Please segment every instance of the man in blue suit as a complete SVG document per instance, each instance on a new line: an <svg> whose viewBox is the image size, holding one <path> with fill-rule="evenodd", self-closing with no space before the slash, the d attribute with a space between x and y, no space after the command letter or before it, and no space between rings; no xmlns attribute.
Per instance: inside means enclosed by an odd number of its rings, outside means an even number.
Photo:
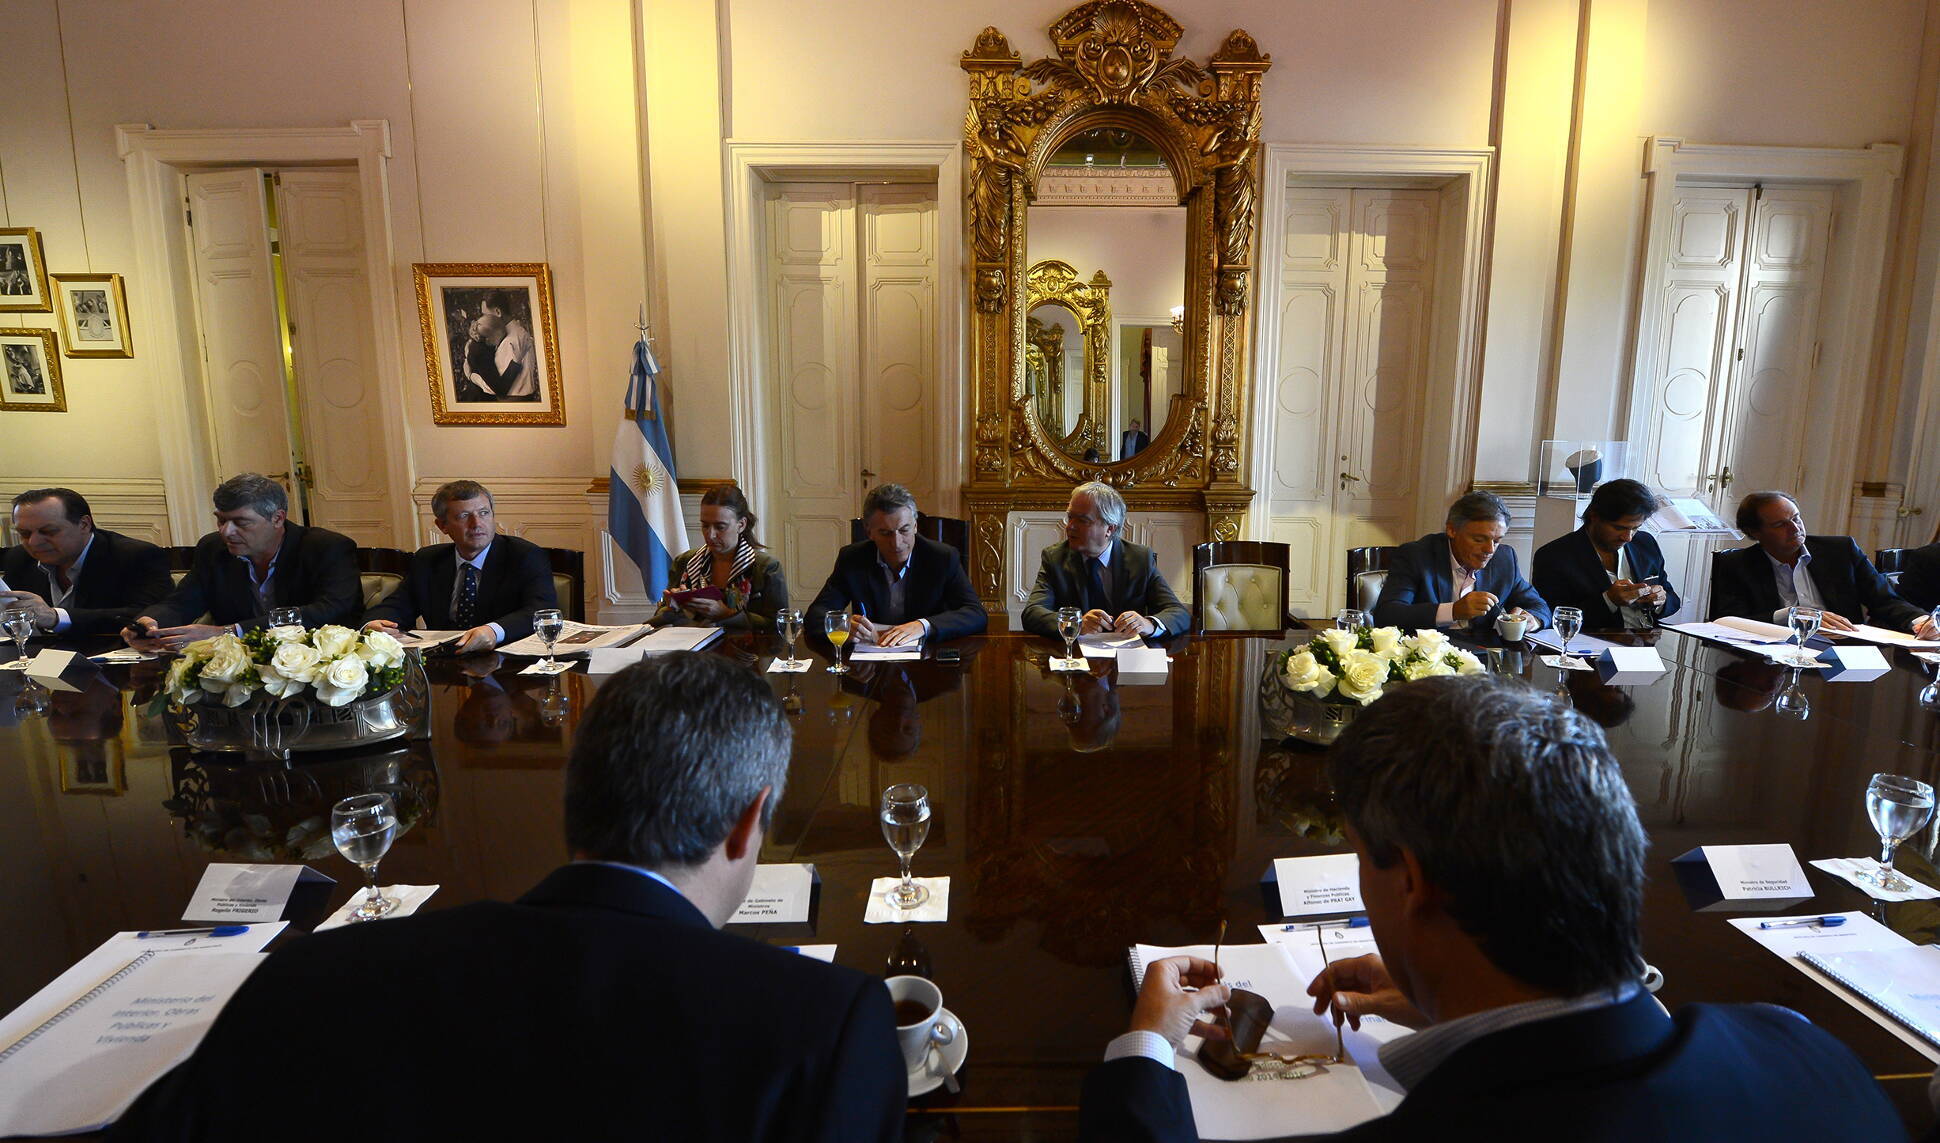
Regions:
<svg viewBox="0 0 1940 1143"><path fill-rule="evenodd" d="M453 653L481 652L531 635L535 610L558 607L548 556L542 548L520 537L496 533L495 503L489 490L473 480L455 480L440 487L432 498L432 512L437 528L453 542L425 546L413 554L405 581L365 613L363 625L393 633L422 621L431 630L456 630L464 633L452 646Z"/></svg>
<svg viewBox="0 0 1940 1143"><path fill-rule="evenodd" d="M1639 926L1647 842L1621 770L1600 729L1575 710L1515 679L1481 675L1428 678L1392 690L1362 713L1329 752L1330 774L1360 866L1360 887L1379 954L1334 961L1309 987L1316 1013L1336 1009L1354 1026L1370 1014L1419 1030L1380 1048L1380 1063L1407 1093L1394 1111L1331 1137L1350 1140L1477 1139L1520 1135L1594 1143L1656 1139L1756 1142L1902 1138L1905 1127L1866 1067L1839 1042L1790 1010L1768 1005L1683 1005L1673 1017L1645 990ZM1229 995L1210 961L1176 956L1148 966L1128 1033L1114 1040L1082 1091L1081 1138L1091 1143L1181 1143L1198 1138L1181 1068L1202 1066L1175 1053L1187 1033Z"/></svg>
<svg viewBox="0 0 1940 1143"><path fill-rule="evenodd" d="M914 496L902 485L887 482L866 493L862 516L868 538L841 548L829 577L804 616L811 640L825 647L823 628L825 614L852 606L849 622L852 637L856 642L895 646L912 644L928 638L937 643L985 632L988 615L970 584L957 551L948 545L916 534L918 510Z"/></svg>
<svg viewBox="0 0 1940 1143"><path fill-rule="evenodd" d="M1398 547L1373 613L1376 624L1411 629L1462 627L1485 633L1502 614L1527 614L1532 630L1547 626L1552 612L1548 603L1520 574L1515 551L1502 544L1509 518L1507 505L1493 493L1477 491L1458 498L1448 512L1443 533L1432 533Z"/></svg>
<svg viewBox="0 0 1940 1143"><path fill-rule="evenodd" d="M1650 488L1635 480L1615 479L1598 486L1583 514L1583 526L1542 546L1535 554L1531 582L1550 607L1571 606L1583 611L1583 630L1634 630L1652 628L1660 618L1676 613L1682 603L1667 579L1662 551L1651 534L1638 530L1658 507Z"/></svg>

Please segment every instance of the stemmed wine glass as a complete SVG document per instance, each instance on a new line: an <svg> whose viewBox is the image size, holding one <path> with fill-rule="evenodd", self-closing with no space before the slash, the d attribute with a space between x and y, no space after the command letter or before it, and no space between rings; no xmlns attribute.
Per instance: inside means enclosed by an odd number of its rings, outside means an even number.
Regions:
<svg viewBox="0 0 1940 1143"><path fill-rule="evenodd" d="M563 630L563 614L558 608L536 609L533 615L534 632L542 641L546 649L546 655L541 665L545 670L557 670L557 664L554 659L555 642Z"/></svg>
<svg viewBox="0 0 1940 1143"><path fill-rule="evenodd" d="M915 854L925 842L930 827L931 813L926 787L914 784L896 784L885 789L881 801L881 823L886 840L899 859L901 867L901 883L886 892L883 897L890 905L903 909L912 909L926 902L931 894L926 887L915 883L911 876L911 864Z"/></svg>
<svg viewBox="0 0 1940 1143"><path fill-rule="evenodd" d="M377 865L393 843L398 824L395 806L389 794L369 793L343 799L333 807L331 815L333 841L341 854L364 871L367 883L367 897L349 917L352 922L376 919L394 910L399 902L380 893L377 881Z"/></svg>
<svg viewBox="0 0 1940 1143"><path fill-rule="evenodd" d="M834 649L834 659L827 669L828 673L843 674L849 671L842 658L842 647L850 638L849 615L844 611L829 611L824 614L824 634Z"/></svg>
<svg viewBox="0 0 1940 1143"><path fill-rule="evenodd" d="M1066 660L1076 657L1075 642L1082 631L1082 610L1076 607L1061 607L1057 613L1058 632L1065 643Z"/></svg>
<svg viewBox="0 0 1940 1143"><path fill-rule="evenodd" d="M1565 658L1573 658L1569 643L1582 630L1583 616L1581 609L1567 606L1554 608L1552 622L1562 642L1562 652Z"/></svg>
<svg viewBox="0 0 1940 1143"><path fill-rule="evenodd" d="M1803 721L1810 717L1810 702L1801 684L1801 667L1791 667L1788 672L1787 684L1777 697L1773 708L1780 714Z"/></svg>
<svg viewBox="0 0 1940 1143"><path fill-rule="evenodd" d="M548 691L540 702L541 721L543 725L550 727L559 726L564 723L571 708L570 697L562 690L562 677L555 674L550 680Z"/></svg>
<svg viewBox="0 0 1940 1143"><path fill-rule="evenodd" d="M10 666L16 669L24 669L28 664L27 646L35 627L32 613L24 608L13 608L0 615L0 627L17 646L17 661Z"/></svg>
<svg viewBox="0 0 1940 1143"><path fill-rule="evenodd" d="M1811 665L1816 661L1805 649L1805 643L1817 633L1822 623L1822 613L1821 609L1805 606L1794 606L1788 609L1787 617L1797 648L1789 657L1791 664L1802 667Z"/></svg>
<svg viewBox="0 0 1940 1143"><path fill-rule="evenodd" d="M777 622L779 632L787 643L788 653L785 662L789 669L794 669L798 662L795 653L795 648L803 629L803 614L799 609L784 609L778 611Z"/></svg>
<svg viewBox="0 0 1940 1143"><path fill-rule="evenodd" d="M1924 828L1932 818L1935 807L1935 795L1932 786L1918 780L1902 776L1880 773L1873 776L1866 790L1866 811L1875 831L1881 839L1880 869L1877 874L1857 874L1887 891L1906 891L1913 885L1895 872L1893 866L1895 851L1898 845Z"/></svg>

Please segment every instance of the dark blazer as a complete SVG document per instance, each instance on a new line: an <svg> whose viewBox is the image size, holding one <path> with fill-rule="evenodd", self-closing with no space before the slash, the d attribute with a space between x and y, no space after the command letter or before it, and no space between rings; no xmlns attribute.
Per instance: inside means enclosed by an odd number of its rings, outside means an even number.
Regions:
<svg viewBox="0 0 1940 1143"><path fill-rule="evenodd" d="M1383 588L1372 611L1377 625L1416 629L1433 628L1439 604L1453 602L1450 543L1446 533L1432 533L1397 547ZM1535 619L1538 627L1549 625L1552 607L1520 574L1516 552L1505 544L1498 548L1476 578L1476 589L1496 595L1499 604L1467 623L1471 630L1488 631L1505 608L1521 607Z"/></svg>
<svg viewBox="0 0 1940 1143"><path fill-rule="evenodd" d="M304 626L313 628L327 624L352 624L358 613L363 597L351 538L322 528L287 523L271 589L274 605L300 607ZM261 625L268 617L259 609L244 559L229 554L218 533L204 535L195 547L191 571L165 600L144 612L164 628L192 623L205 613L217 624Z"/></svg>
<svg viewBox="0 0 1940 1143"><path fill-rule="evenodd" d="M791 604L784 568L779 560L767 551L756 550L746 573L748 591L740 610L718 623L699 619L682 609L663 601L649 621L656 627L669 625L690 626L712 625L728 630L751 630L764 633L775 632L778 612ZM674 559L675 580L678 587L678 573L699 549L689 549Z"/></svg>
<svg viewBox="0 0 1940 1143"><path fill-rule="evenodd" d="M1547 543L1535 552L1532 571L1532 587L1550 607L1573 606L1583 610L1585 631L1623 630L1622 616L1604 598L1611 582L1586 526ZM1633 581L1641 582L1653 576L1665 576L1665 562L1660 547L1650 534L1638 531L1624 547ZM1655 614L1660 619L1677 613L1682 603L1667 576L1660 581L1668 596L1663 606Z"/></svg>
<svg viewBox="0 0 1940 1143"><path fill-rule="evenodd" d="M1806 547L1811 557L1807 569L1826 609L1852 620L1908 633L1923 612L1899 596L1848 536L1807 536ZM1734 616L1768 622L1782 605L1771 560L1758 544L1713 555L1709 618Z"/></svg>
<svg viewBox="0 0 1940 1143"><path fill-rule="evenodd" d="M917 535L904 581L906 613L901 621L929 619L932 641L939 642L982 633L987 629L987 613L972 588L954 547ZM879 556L873 541L865 540L842 547L825 584L805 614L803 623L814 639L822 640L823 615L859 603L866 617L881 622L887 609L885 582L878 565Z"/></svg>
<svg viewBox="0 0 1940 1143"><path fill-rule="evenodd" d="M1869 1072L1840 1041L1787 1010L1765 1005L1687 1005L1671 1020L1646 993L1618 1006L1511 1027L1462 1045L1417 1084L1392 1113L1324 1138L1356 1141L1496 1138L1506 1134L1574 1141L1704 1140L1708 1143L1902 1139L1906 1128ZM1197 1140L1183 1076L1149 1059L1126 1058L1103 1065L1087 1077L1081 1103L1081 1139L1089 1143L1184 1143Z"/></svg>
<svg viewBox="0 0 1940 1143"><path fill-rule="evenodd" d="M1127 459L1149 447L1150 439L1148 434L1142 430L1126 430L1121 435L1121 443L1119 459Z"/></svg>
<svg viewBox="0 0 1940 1143"><path fill-rule="evenodd" d="M1129 609L1152 618L1164 629L1159 637L1167 638L1188 632L1191 624L1190 614L1156 566L1152 549L1115 537L1111 550L1112 598L1105 603L1089 600L1089 580L1082 557L1064 541L1043 548L1039 573L1021 619L1024 628L1033 633L1058 639L1056 611L1065 606L1097 607L1115 616Z"/></svg>
<svg viewBox="0 0 1940 1143"><path fill-rule="evenodd" d="M1903 599L1918 608L1929 611L1940 604L1940 541L1922 547L1910 550L1905 554L1902 574L1894 591Z"/></svg>
<svg viewBox="0 0 1940 1143"><path fill-rule="evenodd" d="M151 543L106 530L96 529L66 605L71 625L62 635L82 636L117 633L152 604L168 596L173 588L166 551ZM0 553L0 575L12 589L34 593L51 602L49 578L23 545L15 545Z"/></svg>
<svg viewBox="0 0 1940 1143"><path fill-rule="evenodd" d="M549 561L544 549L522 538L501 533L493 537L479 581L477 608L478 624L497 623L503 630L506 643L532 634L532 613L537 609L558 607ZM455 544L445 543L422 547L413 555L403 583L363 614L364 621L388 620L408 630L421 620L431 630L457 630L451 608L457 565Z"/></svg>
<svg viewBox="0 0 1940 1143"><path fill-rule="evenodd" d="M376 1092L383 1106L351 1132L360 1140L499 1139L745 1141L900 1142L905 1119L906 1077L887 991L877 979L716 929L683 897L640 873L606 865L576 864L559 868L516 903L482 902L297 938L268 957L223 1010L194 1054L145 1093L113 1130L118 1139L261 1140L267 1123L304 1138L342 1138L347 1106ZM301 1068L276 1049L298 1031L306 1047Z"/></svg>

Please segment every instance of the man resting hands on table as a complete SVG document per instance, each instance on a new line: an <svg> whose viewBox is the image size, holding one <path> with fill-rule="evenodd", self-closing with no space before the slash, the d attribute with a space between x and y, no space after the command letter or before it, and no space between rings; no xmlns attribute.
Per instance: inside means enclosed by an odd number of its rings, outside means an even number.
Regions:
<svg viewBox="0 0 1940 1143"><path fill-rule="evenodd" d="M1023 627L1033 633L1058 639L1057 611L1065 606L1083 609L1082 634L1112 631L1157 638L1184 633L1190 627L1190 614L1162 576L1152 549L1122 539L1127 507L1118 491L1101 482L1087 482L1074 490L1067 508L1065 541L1043 549L1039 573L1022 617Z"/></svg>

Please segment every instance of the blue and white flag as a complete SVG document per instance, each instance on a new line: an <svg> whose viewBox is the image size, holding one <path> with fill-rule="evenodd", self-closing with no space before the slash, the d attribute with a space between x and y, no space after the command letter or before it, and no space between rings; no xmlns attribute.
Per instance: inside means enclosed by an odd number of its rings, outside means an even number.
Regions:
<svg viewBox="0 0 1940 1143"><path fill-rule="evenodd" d="M673 558L685 548L686 534L676 481L673 453L661 412L655 380L659 368L643 335L636 344L622 418L617 429L611 461L608 530L613 540L638 566L649 597L656 602L674 579Z"/></svg>

